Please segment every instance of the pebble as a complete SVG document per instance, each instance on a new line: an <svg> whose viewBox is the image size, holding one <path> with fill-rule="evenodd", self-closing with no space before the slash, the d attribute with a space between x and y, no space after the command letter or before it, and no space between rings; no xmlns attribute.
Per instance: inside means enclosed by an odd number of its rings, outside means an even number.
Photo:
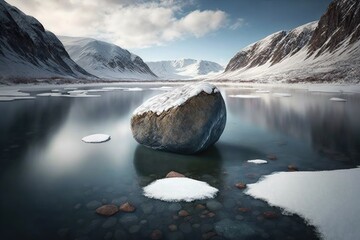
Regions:
<svg viewBox="0 0 360 240"><path fill-rule="evenodd" d="M75 205L74 208L76 210L80 209L82 205L82 204L79 203Z"/></svg>
<svg viewBox="0 0 360 240"><path fill-rule="evenodd" d="M178 213L179 216L182 217L186 217L190 215L186 210L180 210Z"/></svg>
<svg viewBox="0 0 360 240"><path fill-rule="evenodd" d="M221 203L215 200L210 200L208 201L207 201L206 205L208 209L212 210L210 211L215 211L220 209L224 206Z"/></svg>
<svg viewBox="0 0 360 240"><path fill-rule="evenodd" d="M143 225L147 223L147 220L144 219L140 221L140 225L141 224Z"/></svg>
<svg viewBox="0 0 360 240"><path fill-rule="evenodd" d="M216 214L212 212L210 212L206 215L210 218L211 218L215 216Z"/></svg>
<svg viewBox="0 0 360 240"><path fill-rule="evenodd" d="M111 217L107 219L102 225L103 228L108 228L112 227L117 223L117 219L115 217Z"/></svg>
<svg viewBox="0 0 360 240"><path fill-rule="evenodd" d="M197 209L201 209L200 210L207 208L202 204L197 204L195 208Z"/></svg>
<svg viewBox="0 0 360 240"><path fill-rule="evenodd" d="M245 183L239 182L235 184L235 188L236 187L239 189L245 189L247 186Z"/></svg>
<svg viewBox="0 0 360 240"><path fill-rule="evenodd" d="M129 228L129 233L133 234L138 232L139 231L141 227L138 225L134 225Z"/></svg>
<svg viewBox="0 0 360 240"><path fill-rule="evenodd" d="M191 233L192 229L191 225L189 224L191 223L183 223L179 225L179 227L180 231L181 231L186 234Z"/></svg>
<svg viewBox="0 0 360 240"><path fill-rule="evenodd" d="M173 203L167 208L171 211L179 211L181 209L181 205L178 203Z"/></svg>
<svg viewBox="0 0 360 240"><path fill-rule="evenodd" d="M115 214L119 211L118 207L115 205L104 205L96 209L96 213L103 216L111 216Z"/></svg>
<svg viewBox="0 0 360 240"><path fill-rule="evenodd" d="M242 207L237 209L239 210L237 211L243 212L241 213L246 213L252 210L250 208Z"/></svg>
<svg viewBox="0 0 360 240"><path fill-rule="evenodd" d="M157 229L151 232L153 233L150 234L150 238L153 240L157 240L161 239L163 234L162 233L160 230Z"/></svg>
<svg viewBox="0 0 360 240"><path fill-rule="evenodd" d="M274 154L268 154L267 157L269 160L277 160L277 156Z"/></svg>
<svg viewBox="0 0 360 240"><path fill-rule="evenodd" d="M94 201L90 201L90 202L86 204L86 206L88 209L92 209L92 210L97 208L101 206L101 203L99 201L93 200Z"/></svg>
<svg viewBox="0 0 360 240"><path fill-rule="evenodd" d="M211 224L205 224L201 225L201 232L205 233L213 230L214 228L215 227Z"/></svg>
<svg viewBox="0 0 360 240"><path fill-rule="evenodd" d="M182 174L174 171L169 172L166 176L166 178L181 177L186 177Z"/></svg>
<svg viewBox="0 0 360 240"><path fill-rule="evenodd" d="M138 221L138 217L134 215L124 215L120 217L119 220L122 224L126 224L136 222Z"/></svg>
<svg viewBox="0 0 360 240"><path fill-rule="evenodd" d="M205 240L208 240L217 235L215 232L209 231L211 232L209 232L202 234L202 238Z"/></svg>
<svg viewBox="0 0 360 240"><path fill-rule="evenodd" d="M292 172L293 171L298 171L299 169L294 165L288 165L287 169L288 167L288 171Z"/></svg>
<svg viewBox="0 0 360 240"><path fill-rule="evenodd" d="M126 234L123 230L119 229L117 231L116 229L114 236L116 240L122 240L127 239L127 238Z"/></svg>
<svg viewBox="0 0 360 240"><path fill-rule="evenodd" d="M178 228L177 227L175 224L172 224L168 226L169 230L172 231L177 231Z"/></svg>
<svg viewBox="0 0 360 240"><path fill-rule="evenodd" d="M278 216L275 212L271 211L267 211L263 213L263 217L267 219L274 219L278 217Z"/></svg>
<svg viewBox="0 0 360 240"><path fill-rule="evenodd" d="M127 202L123 204L122 204L119 209L120 211L125 212L134 212L136 210L135 205L134 207L131 203Z"/></svg>
<svg viewBox="0 0 360 240"><path fill-rule="evenodd" d="M149 214L151 213L153 209L153 205L150 203L143 203L142 205L141 203L141 208L144 213L145 214Z"/></svg>

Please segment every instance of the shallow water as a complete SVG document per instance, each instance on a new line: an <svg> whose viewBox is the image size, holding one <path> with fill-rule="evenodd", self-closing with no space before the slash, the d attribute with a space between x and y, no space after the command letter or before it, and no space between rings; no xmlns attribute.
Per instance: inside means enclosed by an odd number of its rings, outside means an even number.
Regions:
<svg viewBox="0 0 360 240"><path fill-rule="evenodd" d="M224 133L216 145L204 153L190 156L154 151L138 145L132 137L129 123L132 111L146 99L163 91L147 84L142 91L127 91L119 90L89 93L102 96L95 98L38 97L34 100L7 102L0 102L0 165L0 229L1 239L140 239L149 238L152 230L159 229L164 239L201 239L217 231L218 235L210 239L318 239L316 231L297 215L283 215L281 211L249 196L233 186L238 182L253 183L263 176L278 171L287 171L287 166L291 164L304 171L350 168L360 165L360 96L355 94L318 93L301 90L270 89L272 93L255 93L255 89L221 88L227 107L228 120ZM142 188L156 179L163 178L171 169L180 172L192 178L205 181L221 191L214 200L205 200L188 203L168 203L142 197ZM98 216L95 212L96 206L107 203L121 204L128 200L138 208L134 213L119 213L109 218ZM85 144L80 138L95 133L111 134L111 141L100 144ZM248 159L265 159L270 154L276 155L277 159L263 165L247 164ZM251 99L226 97L230 95L243 95L251 93L262 96ZM267 211L274 211L278 217L274 219L265 219L263 213ZM184 209L190 213L189 217L177 217L177 211ZM333 96L347 99L346 103L328 101ZM292 97L276 97L275 92L290 93ZM172 232L167 227L174 223L178 229ZM35 95L46 91L33 89L30 93ZM199 204L207 205L206 209L195 208ZM212 212L216 215L211 217L207 212Z"/></svg>

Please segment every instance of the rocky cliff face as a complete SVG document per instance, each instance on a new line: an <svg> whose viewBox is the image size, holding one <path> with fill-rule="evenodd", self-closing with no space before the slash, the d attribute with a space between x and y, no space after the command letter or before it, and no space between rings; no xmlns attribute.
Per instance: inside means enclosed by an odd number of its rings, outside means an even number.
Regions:
<svg viewBox="0 0 360 240"><path fill-rule="evenodd" d="M226 71L233 71L242 68L246 67L250 68L262 65L268 62L272 65L276 64L286 57L294 54L304 47L309 41L317 25L317 22L312 22L294 29L288 32L282 31L275 33L245 48L234 56L230 61L225 70Z"/></svg>
<svg viewBox="0 0 360 240"><path fill-rule="evenodd" d="M87 71L101 78L110 79L154 79L157 77L144 62L141 58L116 45L90 38L69 37L59 36L60 39L73 60Z"/></svg>
<svg viewBox="0 0 360 240"><path fill-rule="evenodd" d="M334 0L319 21L303 25L288 32L282 31L271 35L243 49L232 58L227 66L224 74L218 76L218 78L225 79L268 82L269 81L335 81L346 82L350 81L355 83L360 81L360 71L359 67L360 59L360 1L356 0Z"/></svg>
<svg viewBox="0 0 360 240"><path fill-rule="evenodd" d="M0 3L0 23L1 27L0 36L0 78L15 78L46 77L70 77L83 78L94 77L72 61L61 43L54 34L45 30L41 23L34 18L26 15L16 8L1 0Z"/></svg>
<svg viewBox="0 0 360 240"><path fill-rule="evenodd" d="M352 44L360 39L360 1L356 0L334 0L329 6L325 14L321 18L318 25L313 34L309 44L309 55L314 54L316 51L316 56L319 56L323 53L327 51L333 52L343 44L345 40L349 40L346 44Z"/></svg>

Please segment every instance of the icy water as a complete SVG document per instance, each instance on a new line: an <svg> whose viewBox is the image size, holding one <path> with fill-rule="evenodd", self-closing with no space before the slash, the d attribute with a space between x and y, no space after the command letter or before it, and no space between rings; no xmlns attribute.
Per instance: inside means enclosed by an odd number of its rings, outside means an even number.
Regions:
<svg viewBox="0 0 360 240"><path fill-rule="evenodd" d="M229 95L254 93L255 89L221 88L227 107L227 123L225 131L217 144L202 154L190 156L154 151L138 145L132 137L129 123L132 111L146 99L162 92L145 85L143 91L130 91L116 90L108 92L93 92L102 97L90 98L38 97L33 100L6 102L0 103L0 239L149 239L154 230L160 230L164 239L319 239L315 228L307 225L304 219L295 215L284 215L281 210L249 196L234 186L237 182L254 183L264 175L287 170L289 164L295 165L299 170L308 171L350 168L360 165L360 96L355 94L314 93L303 90L269 89L272 93L261 93L259 99L230 98ZM142 197L142 187L157 179L164 177L172 169L195 179L205 181L221 190L216 198L188 203L168 203ZM128 201L137 207L135 213L118 213L112 217L103 217L96 214L95 209L102 204L113 203L119 205ZM111 135L111 141L100 144L85 144L80 138L93 133L105 133ZM277 160L270 160L266 165L256 165L245 162L250 159L266 159L269 154L276 155ZM347 102L333 102L328 100L332 97L346 98ZM290 93L292 97L275 97L274 92ZM178 212L183 209L191 214L186 217L178 217ZM264 212L274 212L277 217L269 219L265 217ZM47 91L33 89L31 95ZM332 186L336 196L336 186ZM171 232L169 225L174 225Z"/></svg>

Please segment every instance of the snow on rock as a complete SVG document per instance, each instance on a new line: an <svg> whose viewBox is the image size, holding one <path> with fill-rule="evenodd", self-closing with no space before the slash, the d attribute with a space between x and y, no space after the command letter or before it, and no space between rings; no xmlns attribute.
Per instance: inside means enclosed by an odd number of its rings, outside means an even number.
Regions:
<svg viewBox="0 0 360 240"><path fill-rule="evenodd" d="M149 185L143 188L143 192L146 197L151 198L157 199L170 202L177 202L184 201L189 202L197 200L207 199L212 198L217 194L218 190L205 182L200 181L184 177L176 177L172 178L168 178L160 179L155 181Z"/></svg>
<svg viewBox="0 0 360 240"><path fill-rule="evenodd" d="M103 134L92 134L94 135L90 135L82 138L82 141L88 143L100 143L109 141L111 137L109 135Z"/></svg>
<svg viewBox="0 0 360 240"><path fill-rule="evenodd" d="M260 96L256 95L229 95L230 98L236 98L251 99L257 99L261 98Z"/></svg>
<svg viewBox="0 0 360 240"><path fill-rule="evenodd" d="M177 107L185 103L188 99L197 95L203 92L208 93L206 94L216 93L220 91L213 85L209 83L200 82L202 83L184 85L183 87L177 88L172 91L167 92L153 97L146 101L133 112L133 115L142 115L143 113L151 111L159 115L164 112L171 108Z"/></svg>
<svg viewBox="0 0 360 240"><path fill-rule="evenodd" d="M259 164L264 164L269 163L265 160L259 159L255 159L253 160L249 160L246 162L250 163Z"/></svg>
<svg viewBox="0 0 360 240"><path fill-rule="evenodd" d="M330 101L342 102L346 102L347 100L342 98L332 97L334 98L330 98Z"/></svg>
<svg viewBox="0 0 360 240"><path fill-rule="evenodd" d="M248 189L245 193L258 199L262 199L266 201L271 205L277 206L283 208L286 212L295 213L305 218L310 224L315 226L321 234L324 240L335 240L340 239L347 240L358 239L360 235L360 210L359 205L360 193L360 189L357 185L360 181L360 168L355 169L309 172L282 172L273 174L265 177L259 182L252 184L248 184Z"/></svg>

